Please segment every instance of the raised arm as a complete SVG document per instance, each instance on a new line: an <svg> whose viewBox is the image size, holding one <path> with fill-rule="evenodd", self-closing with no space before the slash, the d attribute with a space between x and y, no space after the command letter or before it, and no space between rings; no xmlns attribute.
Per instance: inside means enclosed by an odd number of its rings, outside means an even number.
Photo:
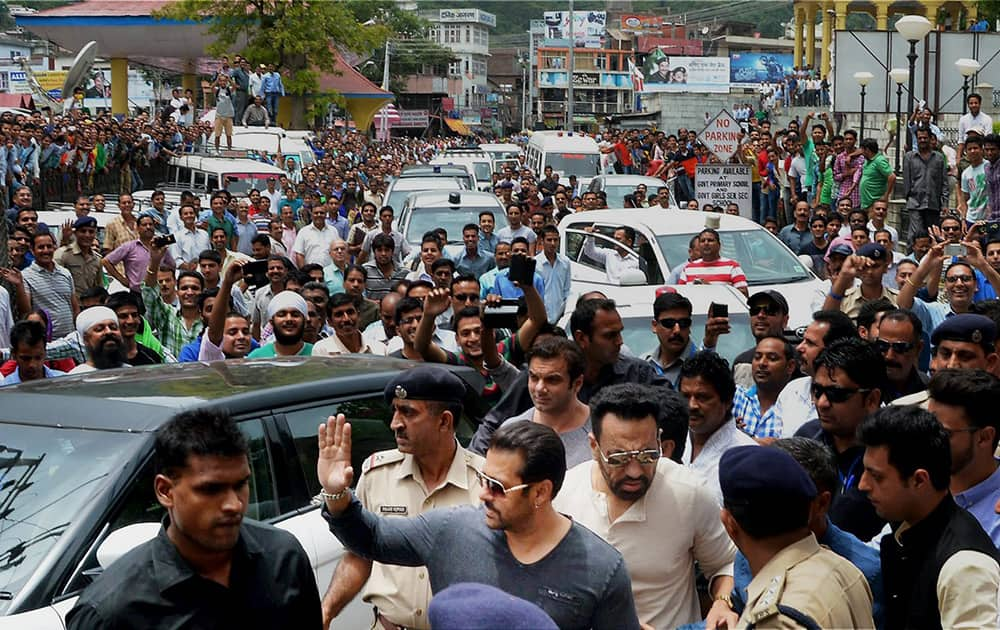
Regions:
<svg viewBox="0 0 1000 630"><path fill-rule="evenodd" d="M525 286L515 282L515 285L523 290L527 308L527 319L517 332L517 338L519 347L526 350L530 347L538 333L548 320L543 299L533 282Z"/></svg>
<svg viewBox="0 0 1000 630"><path fill-rule="evenodd" d="M899 308L912 309L917 292L924 283L930 278L935 280L940 277L940 271L943 263L944 249L944 243L939 242L933 245L924 256L910 278L906 280L900 288L900 292L897 298L897 304Z"/></svg>
<svg viewBox="0 0 1000 630"><path fill-rule="evenodd" d="M418 327L414 343L415 349L426 361L436 363L447 363L447 354L432 339L435 323L435 318L446 311L452 305L449 290L437 288L433 290L426 296L421 321Z"/></svg>
<svg viewBox="0 0 1000 630"><path fill-rule="evenodd" d="M208 328L205 334L212 344L218 346L222 343L226 317L228 310L226 301L216 301L220 308L213 308L208 320ZM242 266L248 261L234 260L227 269L218 293L219 296L230 296L232 288L243 276Z"/></svg>

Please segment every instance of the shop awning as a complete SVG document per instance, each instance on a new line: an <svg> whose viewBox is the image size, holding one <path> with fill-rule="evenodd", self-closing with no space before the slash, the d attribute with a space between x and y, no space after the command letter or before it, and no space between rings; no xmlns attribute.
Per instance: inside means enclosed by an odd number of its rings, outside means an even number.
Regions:
<svg viewBox="0 0 1000 630"><path fill-rule="evenodd" d="M454 132L464 136L472 135L467 125L462 120L458 119L444 118L445 124Z"/></svg>

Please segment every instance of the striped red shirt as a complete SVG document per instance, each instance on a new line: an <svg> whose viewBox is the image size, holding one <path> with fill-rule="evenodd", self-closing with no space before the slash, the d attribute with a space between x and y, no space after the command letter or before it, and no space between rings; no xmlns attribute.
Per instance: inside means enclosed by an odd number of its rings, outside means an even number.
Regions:
<svg viewBox="0 0 1000 630"><path fill-rule="evenodd" d="M742 269L735 260L723 258L709 262L699 259L688 263L681 273L678 284L690 284L696 281L706 284L729 284L737 288L747 288L747 279Z"/></svg>

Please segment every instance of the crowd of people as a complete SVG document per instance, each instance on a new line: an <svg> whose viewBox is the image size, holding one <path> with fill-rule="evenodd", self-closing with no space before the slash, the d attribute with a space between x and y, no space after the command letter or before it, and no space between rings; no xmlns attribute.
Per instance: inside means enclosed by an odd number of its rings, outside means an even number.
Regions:
<svg viewBox="0 0 1000 630"><path fill-rule="evenodd" d="M411 244L393 225L398 209L386 204L386 184L407 166L426 162L456 140L394 138L381 143L354 132L319 134L314 165L285 164L286 173L244 196L214 190L207 201L188 191L171 207L160 190L138 209L131 184L116 190L118 211L99 240L97 219L109 197L76 181L73 217L60 227L39 223L40 183L25 175L23 153L7 147L10 203L6 216L8 263L0 271L0 343L4 386L104 369L174 362L366 353L420 362L385 388L399 449L376 454L353 470L349 423L333 417L318 432L322 515L348 550L331 583L263 599L305 625L329 624L360 593L384 629L460 627L486 610L561 628L792 627L997 627L1000 476L996 459L1000 394L1000 141L973 94L955 155L949 158L929 121L918 113L898 174L875 140L838 130L826 113L778 125L753 119L732 161L752 167L755 219L812 264L825 283L807 327L791 331L787 296L750 287L739 262L723 255L719 232L708 226L692 239L687 261L662 288L649 288L655 351L638 358L622 342L624 327L617 303L598 291L575 295L569 261L560 251L560 218L605 207L698 208L691 165L711 158L690 130L610 130L601 137L609 171L659 176L663 186L611 200L551 171L508 167L491 182L507 216L503 229L489 210L468 217L459 239L438 227ZM81 122L69 144L93 156L98 138L160 160L211 137L207 124L141 119L122 122L70 116ZM160 433L157 449L173 449L163 492L190 473L193 455L242 464L247 453L230 418L180 416ZM718 339L732 332L729 316L711 313L695 343L689 291L701 284L729 284L745 294L754 344L729 362L717 353ZM139 552L86 590L69 619L71 629L135 617L143 603L108 597L108 584L144 580ZM172 503L167 533L143 548L147 555L174 548L196 568L234 557L235 537L222 550L205 546ZM616 280L642 263L629 251L637 237L624 216L613 235L620 248L597 248L590 236L581 245ZM1 121L3 131L40 150L65 121L39 116ZM273 544L289 557L282 582L271 584L240 554L232 565L267 592L304 579L296 550L276 539ZM470 366L483 377L477 408L463 408L462 382L434 364ZM455 424L462 412L482 419L467 448L456 441ZM905 199L904 226L889 225L889 201L897 187ZM450 595L468 581L484 585L466 598ZM262 539L266 536L244 520L239 535ZM483 608L454 613L482 597Z"/></svg>

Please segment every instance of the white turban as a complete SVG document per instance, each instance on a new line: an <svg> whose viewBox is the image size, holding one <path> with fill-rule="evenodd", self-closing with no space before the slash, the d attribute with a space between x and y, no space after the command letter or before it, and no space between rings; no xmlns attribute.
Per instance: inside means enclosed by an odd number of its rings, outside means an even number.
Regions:
<svg viewBox="0 0 1000 630"><path fill-rule="evenodd" d="M118 320L116 313L110 308L102 306L95 306L86 309L80 312L76 319L76 330L82 339L88 330L97 324L104 321L111 320L117 324Z"/></svg>
<svg viewBox="0 0 1000 630"><path fill-rule="evenodd" d="M301 312L304 318L308 318L308 307L304 298L296 292L287 290L279 293L270 300L267 311L267 319L271 320L275 314L283 310L293 309Z"/></svg>

